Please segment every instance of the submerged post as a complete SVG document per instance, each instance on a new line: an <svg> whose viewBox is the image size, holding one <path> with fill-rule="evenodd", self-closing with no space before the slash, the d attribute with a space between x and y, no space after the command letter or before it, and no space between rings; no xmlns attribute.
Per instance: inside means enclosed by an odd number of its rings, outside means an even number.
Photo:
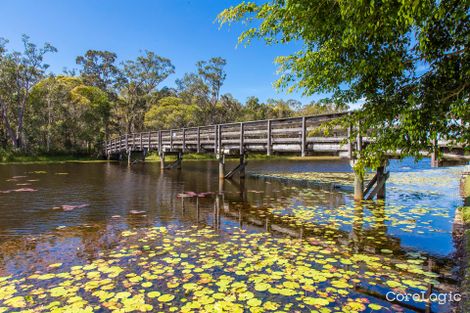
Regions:
<svg viewBox="0 0 470 313"><path fill-rule="evenodd" d="M377 168L377 181L378 185L380 183L381 185L377 192L377 199L385 199L386 192L385 187L385 182L386 178L384 174L384 172L385 166L381 166Z"/></svg>
<svg viewBox="0 0 470 313"><path fill-rule="evenodd" d="M363 173L358 173L355 169L354 172L354 200L359 201L363 200L364 196L364 186ZM360 133L360 127L358 127L358 132L356 140L357 147L356 147L358 154L357 158L360 158L360 156L362 148L362 137Z"/></svg>
<svg viewBox="0 0 470 313"><path fill-rule="evenodd" d="M177 169L181 169L183 156L183 152L178 152L177 157L177 162L176 167Z"/></svg>
<svg viewBox="0 0 470 313"><path fill-rule="evenodd" d="M163 171L165 168L165 155L163 151L160 151L159 155L160 157L160 169Z"/></svg>
<svg viewBox="0 0 470 313"><path fill-rule="evenodd" d="M246 157L245 153L244 153L240 155L240 171L239 175L240 179L244 179L245 177L245 157Z"/></svg>
<svg viewBox="0 0 470 313"><path fill-rule="evenodd" d="M431 167L439 167L439 162L438 155L439 151L437 139L433 139L432 142L432 146L431 163Z"/></svg>
<svg viewBox="0 0 470 313"><path fill-rule="evenodd" d="M129 149L127 151L127 161L128 165L131 165L131 161L132 151L133 150Z"/></svg>
<svg viewBox="0 0 470 313"><path fill-rule="evenodd" d="M355 171L354 172L354 200L358 201L363 200L364 196L363 189L364 191L364 183L363 179L362 174L358 173Z"/></svg>
<svg viewBox="0 0 470 313"><path fill-rule="evenodd" d="M218 155L219 165L219 180L224 180L225 178L225 157L223 153L222 153Z"/></svg>

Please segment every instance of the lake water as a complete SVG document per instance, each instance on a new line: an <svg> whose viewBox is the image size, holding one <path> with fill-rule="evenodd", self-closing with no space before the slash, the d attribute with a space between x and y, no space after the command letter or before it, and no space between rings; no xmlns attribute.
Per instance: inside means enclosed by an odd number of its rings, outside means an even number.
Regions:
<svg viewBox="0 0 470 313"><path fill-rule="evenodd" d="M402 293L409 292L456 292L458 284L455 243L452 228L456 208L463 204L459 194L459 180L463 167L430 169L429 160L418 161L391 162L391 176L387 185L387 200L383 203L364 202L360 205L353 203L351 193L326 187L319 188L269 179L248 178L241 184L237 179L219 184L216 161L186 161L181 170L160 171L158 163L136 164L130 167L116 163L68 163L60 164L0 165L0 312L31 309L35 312L87 311L108 312L153 311L262 312L275 310L289 312L332 312L344 309L353 312L368 311L422 311L445 312L452 309L452 305L434 303L385 301L386 292ZM346 172L351 170L346 161L274 161L249 161L248 172Z"/></svg>

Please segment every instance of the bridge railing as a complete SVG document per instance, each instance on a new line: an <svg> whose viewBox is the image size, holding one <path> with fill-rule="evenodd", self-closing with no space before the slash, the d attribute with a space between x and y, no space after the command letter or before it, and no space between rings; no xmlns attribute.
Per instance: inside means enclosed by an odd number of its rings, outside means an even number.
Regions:
<svg viewBox="0 0 470 313"><path fill-rule="evenodd" d="M107 154L123 153L130 150L135 151L151 150L166 151L197 152L209 152L220 153L227 150L254 151L265 152L269 155L275 151L280 152L299 152L304 156L307 150L328 151L340 151L347 150L346 146L341 144L347 137L347 129L339 127L334 128L329 136L317 132L321 124L345 116L347 112L298 117L240 122L176 129L170 129L127 134L111 140L106 143L105 148Z"/></svg>

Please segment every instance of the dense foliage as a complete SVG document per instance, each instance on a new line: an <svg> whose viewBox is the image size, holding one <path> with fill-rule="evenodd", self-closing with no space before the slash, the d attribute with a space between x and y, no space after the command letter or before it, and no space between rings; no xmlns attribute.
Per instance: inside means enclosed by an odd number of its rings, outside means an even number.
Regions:
<svg viewBox="0 0 470 313"><path fill-rule="evenodd" d="M102 143L112 136L147 129L166 129L247 120L272 118L329 112L336 109L333 105L312 103L303 106L298 101L270 100L263 104L257 97L251 97L243 104L229 94L220 94L227 75L224 69L227 61L219 57L197 62L195 72L184 74L182 78L176 80L176 88L170 88L160 85L176 71L171 61L150 51L145 51L135 59L118 63L116 54L108 51L90 50L75 59L79 69L56 75L47 71L48 66L44 62L44 55L57 51L52 45L46 44L40 48L30 42L26 35L23 39L25 48L23 52L10 51L6 49L7 40L0 40L0 155L15 151L19 153L85 153L91 155L99 154Z"/></svg>
<svg viewBox="0 0 470 313"><path fill-rule="evenodd" d="M301 43L301 49L289 55L277 57L281 75L276 84L278 88L301 89L307 96L319 92L331 94L330 101L337 104L364 102L361 110L356 111L348 122L361 125L360 129L376 139L375 144L368 146L362 153L362 165L376 167L382 159L385 152L400 149L404 154L419 157L422 150L431 150L433 139L446 139L458 144L468 145L470 141L470 111L468 103L470 75L468 46L469 38L469 2L454 0L432 1L328 1L306 0L271 0L259 4L252 2L243 2L222 12L219 17L221 24L242 21L249 27L239 37L240 42L248 43L253 39L261 38L269 44ZM361 130L355 129L353 137Z"/></svg>

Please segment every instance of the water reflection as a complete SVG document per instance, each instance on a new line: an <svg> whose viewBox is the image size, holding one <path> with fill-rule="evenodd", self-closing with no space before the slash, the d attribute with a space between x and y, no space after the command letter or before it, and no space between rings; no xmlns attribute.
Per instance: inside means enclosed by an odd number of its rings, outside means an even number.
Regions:
<svg viewBox="0 0 470 313"><path fill-rule="evenodd" d="M229 241L238 228L249 234L270 233L272 238L299 238L302 243L330 251L332 264L339 264L345 271L358 269L344 261L350 259L366 263L365 269L377 270L380 275L363 274L353 281L351 291L381 302L387 288L402 288L398 279L404 280L412 289L414 281L428 290L452 291L456 289L455 265L450 254L441 251L452 251L452 236L450 232L452 215L445 211L454 209L447 207L428 207L427 199L422 203L390 196L392 202L382 203L365 202L355 206L349 194L330 188L313 188L260 179L221 182L217 179L216 168L212 162L188 163L180 170L161 172L157 164L142 164L130 167L108 164L21 165L2 168L0 175L0 190L10 190L26 184L38 191L1 193L0 211L3 217L0 221L0 277L12 274L21 276L38 271L46 271L48 265L59 262L65 267L95 262L122 245L121 231L128 229L140 229L145 230L157 226L190 228L196 224L201 228L209 226L219 235ZM416 302L411 308L401 303L401 308L428 312L431 307ZM54 208L62 205L79 206L87 206L69 211ZM323 266L320 259L314 259L315 266ZM430 241L443 243L444 247L434 246ZM448 308L433 306L435 312ZM338 163L333 166L340 168L349 165ZM375 258L379 258L383 264L379 267ZM282 168L284 163L280 162L275 166ZM433 274L427 277L423 271ZM376 280L375 284L370 283L370 279Z"/></svg>

